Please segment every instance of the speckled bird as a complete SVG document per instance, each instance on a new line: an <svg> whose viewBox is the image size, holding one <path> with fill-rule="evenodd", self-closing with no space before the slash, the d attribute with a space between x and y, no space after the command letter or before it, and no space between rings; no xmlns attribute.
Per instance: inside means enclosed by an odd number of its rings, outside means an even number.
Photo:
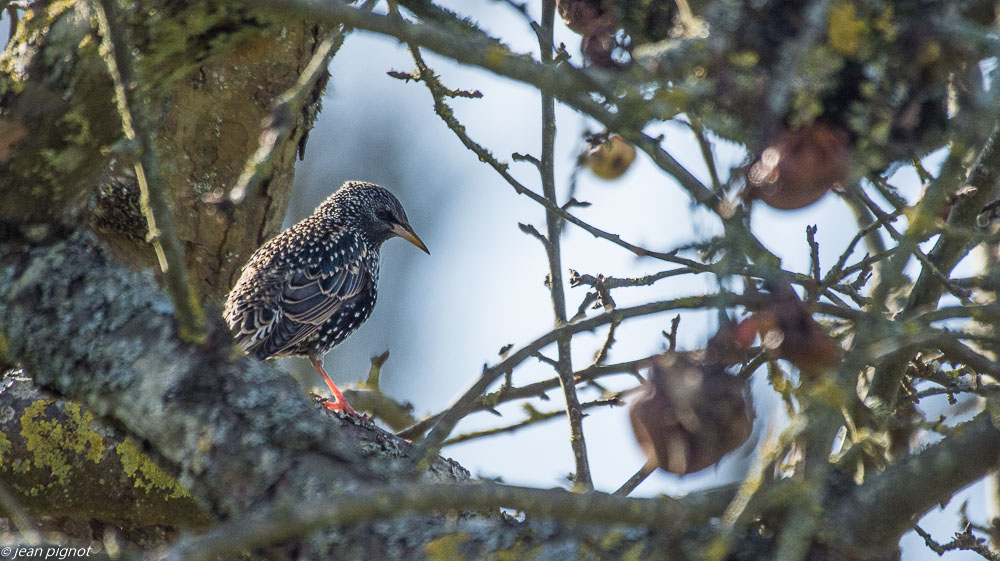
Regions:
<svg viewBox="0 0 1000 561"><path fill-rule="evenodd" d="M267 242L252 255L226 301L224 315L239 345L249 354L260 359L283 357L307 357L325 380L336 400L324 403L329 410L356 414L324 369L322 363L323 356L353 333L371 314L376 303L380 247L394 235L403 238L429 254L425 245L413 230L398 199L386 189L371 183L349 180L319 205L312 214Z"/></svg>

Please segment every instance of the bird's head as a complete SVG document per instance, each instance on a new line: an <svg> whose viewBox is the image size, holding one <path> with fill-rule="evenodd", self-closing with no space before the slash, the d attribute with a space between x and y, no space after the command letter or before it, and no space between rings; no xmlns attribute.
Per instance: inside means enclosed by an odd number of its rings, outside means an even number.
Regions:
<svg viewBox="0 0 1000 561"><path fill-rule="evenodd" d="M390 192L384 188L372 183L357 181L348 181L317 208L318 212L331 211L344 221L351 222L364 231L369 238L377 243L382 243L395 235L402 238L429 254L429 250L413 229L399 200Z"/></svg>

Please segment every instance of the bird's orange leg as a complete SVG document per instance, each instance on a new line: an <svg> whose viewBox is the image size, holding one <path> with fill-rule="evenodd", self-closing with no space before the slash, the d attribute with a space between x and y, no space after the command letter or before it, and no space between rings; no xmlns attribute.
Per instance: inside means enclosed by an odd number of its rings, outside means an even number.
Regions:
<svg viewBox="0 0 1000 561"><path fill-rule="evenodd" d="M333 394L335 399L333 402L327 401L323 403L324 407L331 411L342 412L356 417L360 416L354 408L348 403L346 399L323 368L322 363L317 357L310 356L309 359L316 370L321 374L329 388Z"/></svg>

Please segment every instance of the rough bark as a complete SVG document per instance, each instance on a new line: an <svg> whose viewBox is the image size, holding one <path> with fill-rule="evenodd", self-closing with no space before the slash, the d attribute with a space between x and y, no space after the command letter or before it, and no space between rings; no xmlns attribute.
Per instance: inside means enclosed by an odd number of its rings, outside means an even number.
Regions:
<svg viewBox="0 0 1000 561"><path fill-rule="evenodd" d="M303 114L297 116L289 140L281 145L263 182L237 208L206 204L206 196L229 191L256 145L275 98L293 86L325 28L306 22L269 22L235 4L191 2L149 2L144 6L154 17L115 24L127 26L136 47L138 78L150 85L152 106L161 110L150 116L153 123L180 240L186 245L188 266L198 294L217 300L225 295L250 253L278 231L288 203L296 154L318 108L318 95L311 96ZM0 161L9 170L0 177L0 223L80 223L89 218L123 261L143 266L155 265L152 249L145 242L146 230L131 165L134 159L123 144L122 129L89 4L81 0L29 8L0 63L1 132Z"/></svg>

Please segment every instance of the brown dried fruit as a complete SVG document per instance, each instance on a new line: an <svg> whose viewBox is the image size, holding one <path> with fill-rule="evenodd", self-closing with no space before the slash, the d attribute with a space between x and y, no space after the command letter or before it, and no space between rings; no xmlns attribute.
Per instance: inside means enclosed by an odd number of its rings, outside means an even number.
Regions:
<svg viewBox="0 0 1000 561"><path fill-rule="evenodd" d="M592 64L604 67L615 67L619 66L612 56L614 49L619 46L615 36L621 26L612 11L605 8L602 0L557 0L557 7L567 27L583 36L581 47L584 57Z"/></svg>
<svg viewBox="0 0 1000 561"><path fill-rule="evenodd" d="M572 30L582 35L588 34L596 21L598 21L608 13L604 8L602 4L602 0L556 0L557 8L566 25Z"/></svg>
<svg viewBox="0 0 1000 561"><path fill-rule="evenodd" d="M751 319L758 331L765 347L779 358L786 359L806 374L817 374L835 365L840 361L841 350L838 344L812 316L804 304L790 288L774 296L774 301L764 310L755 313Z"/></svg>
<svg viewBox="0 0 1000 561"><path fill-rule="evenodd" d="M776 141L766 148L747 173L748 186L746 194L747 199L760 199L771 207L783 210L799 209L816 202L829 190L845 181L850 170L851 160L848 135L842 130L818 123L814 123L796 130L783 133Z"/></svg>
<svg viewBox="0 0 1000 561"><path fill-rule="evenodd" d="M680 475L698 471L716 463L726 454L745 443L751 433L753 414L748 385L746 381L726 373L722 365L699 363L681 353L667 353L652 358L649 379L642 388L642 392L633 402L630 408L630 417L637 441L651 462L664 470Z"/></svg>

